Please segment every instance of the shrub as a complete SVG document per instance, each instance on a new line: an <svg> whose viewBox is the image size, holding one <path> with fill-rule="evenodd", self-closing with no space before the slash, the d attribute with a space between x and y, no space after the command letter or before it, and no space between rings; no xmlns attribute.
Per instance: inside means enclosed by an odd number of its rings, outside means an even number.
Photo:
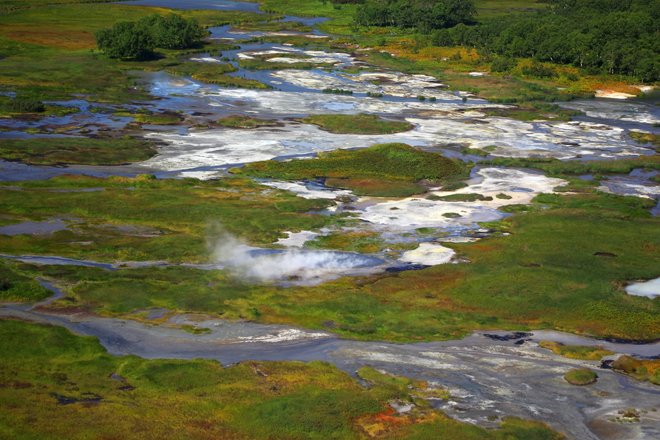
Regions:
<svg viewBox="0 0 660 440"><path fill-rule="evenodd" d="M507 57L499 57L495 58L491 64L491 71L501 73L508 72L515 67L517 63L515 59Z"/></svg>
<svg viewBox="0 0 660 440"><path fill-rule="evenodd" d="M144 60L153 57L153 50L157 47L167 49L185 49L198 45L208 32L193 19L186 19L176 14L171 14L164 16L153 14L142 19L137 22L124 22L118 23L111 28L99 31L96 35L97 46L111 58L116 58L126 60Z"/></svg>
<svg viewBox="0 0 660 440"><path fill-rule="evenodd" d="M167 49L184 49L192 47L200 43L203 38L207 35L207 31L199 25L197 21L193 19L185 19L181 16L176 14L171 14L164 16L153 14L142 19L138 22L138 26L142 27L148 31L152 38L156 47Z"/></svg>
<svg viewBox="0 0 660 440"><path fill-rule="evenodd" d="M101 30L96 34L97 46L111 58L116 58L126 60L144 60L152 57L155 46L154 40L147 29L134 22L121 22L116 24L110 29Z"/></svg>
<svg viewBox="0 0 660 440"><path fill-rule="evenodd" d="M551 78L557 76L557 72L551 67L546 66L540 63L536 63L536 62L528 66L523 67L521 70L523 75L532 77L541 78Z"/></svg>
<svg viewBox="0 0 660 440"><path fill-rule="evenodd" d="M45 111L45 105L40 100L32 98L20 98L16 98L11 100L6 104L7 108L10 112L23 113L40 113Z"/></svg>

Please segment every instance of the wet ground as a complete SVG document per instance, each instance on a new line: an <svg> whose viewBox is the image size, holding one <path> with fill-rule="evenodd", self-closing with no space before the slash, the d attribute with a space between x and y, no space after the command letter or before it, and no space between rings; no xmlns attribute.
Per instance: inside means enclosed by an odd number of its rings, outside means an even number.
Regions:
<svg viewBox="0 0 660 440"><path fill-rule="evenodd" d="M655 154L654 147L637 143L629 137L630 129L656 133L660 117L657 105L642 101L590 100L561 104L584 113L571 122L521 121L485 115L488 108L501 107L462 93L453 93L433 78L388 71L377 72L358 61L357 54L300 49L286 45L248 41L269 33L243 32L224 27L211 29L212 37L240 44L241 48L220 54L198 54L191 56L196 62L214 63L227 56L235 66L241 58L258 56L280 62L302 59L333 66L307 70L240 70L234 74L271 85L271 90L225 89L163 72L144 74L142 79L157 99L140 105L155 111L177 111L186 115L186 124L173 127L142 127L142 134L163 143L157 156L145 162L122 167L41 167L0 161L0 181L44 179L63 174L83 174L101 176L152 173L161 178L178 177L210 178L223 175L228 168L260 160L306 157L340 148L358 148L385 142L401 142L464 159L463 147L487 149L491 157L549 157L564 160L609 159ZM245 360L326 360L351 373L366 364L394 373L432 381L451 389L451 400L433 402L454 418L494 427L494 417L512 415L543 420L576 439L660 439L660 390L587 362L564 359L538 347L537 342L544 339L583 345L601 345L616 352L650 357L660 355L660 344L635 345L615 344L552 332L535 332L501 340L478 333L462 340L421 344L393 344L342 340L330 334L285 327L229 322L194 316L170 316L165 325L149 325L130 320L49 314L43 309L52 299L38 306L4 306L0 314L64 326L79 334L96 336L111 353L170 358L210 358L229 364ZM477 223L503 219L502 205L525 204L540 192L551 192L563 182L529 170L476 167L467 188L448 193L434 188L426 196L387 200L356 197L348 191L326 188L319 182L263 182L267 186L291 191L302 197L336 199L336 205L329 213L350 209L366 228L394 241L419 228L433 228L442 239L415 237L420 246L385 262L381 256L302 250L305 242L333 230L298 232L276 243L284 250L255 249L238 242L229 250L219 248L210 264L191 266L208 269L226 268L261 280L284 279L323 280L329 275L364 274L408 264L444 264L452 262L453 253L443 243L475 240L488 235ZM97 111L93 102L73 101L61 104L79 108L76 114L33 121L2 120L0 136L88 135L123 130L132 118L114 116L114 108ZM326 113L345 114L367 113L410 122L415 126L410 132L377 136L332 134L294 120L301 116ZM658 184L652 180L656 174L635 170L630 175L606 177L600 183L602 191L659 199ZM244 115L281 121L280 126L250 130L223 128L197 129L194 124L212 122L226 115ZM166 0L143 0L129 3L184 8L216 8L257 12L258 4L216 0L197 0L185 3ZM0 234L47 234L67 227L59 219L0 226ZM23 256L21 261L39 264L72 264L119 270L139 263L102 263L53 257ZM577 365L598 369L599 382L589 387L575 387L562 380L563 373ZM632 407L642 410L640 423L613 423L618 410ZM493 198L489 201L447 202L427 198L472 193ZM656 281L629 287L630 294L654 296L658 285ZM176 327L186 324L210 330L195 336ZM342 95L323 93L328 87L353 92ZM320 20L288 18L311 26ZM255 267L269 267L277 273L253 272ZM310 40L325 37L316 30L307 34ZM167 315L165 311L152 310L153 319ZM162 261L138 264L162 266ZM56 127L70 127L61 134Z"/></svg>
<svg viewBox="0 0 660 440"><path fill-rule="evenodd" d="M550 340L568 344L597 345L616 352L640 356L657 356L660 352L660 343L640 345L604 342L556 332L544 331L514 334L499 332L477 333L462 340L414 344L398 344L342 340L329 333L242 322L230 322L197 315L169 315L166 311L154 309L149 314L150 319L167 319L165 324L155 325L129 320L77 315L73 316L50 314L42 308L52 300L48 300L35 307L24 305L0 307L0 316L19 318L63 326L78 334L96 336L110 353L118 355L132 354L147 358L215 359L226 365L246 360L321 360L330 362L351 374L365 364L392 373L426 380L450 390L451 397L448 401L436 400L431 403L455 418L485 426L496 426L498 418L512 415L545 421L571 438L582 439L651 439L660 436L659 391L654 385L638 382L607 369L600 368L597 362L565 359L538 347L539 340ZM573 386L563 380L563 376L569 369L584 366L595 369L600 377L597 383L586 387ZM636 408L642 414L638 423L615 422L618 410ZM195 335L180 329L183 324L203 331Z"/></svg>

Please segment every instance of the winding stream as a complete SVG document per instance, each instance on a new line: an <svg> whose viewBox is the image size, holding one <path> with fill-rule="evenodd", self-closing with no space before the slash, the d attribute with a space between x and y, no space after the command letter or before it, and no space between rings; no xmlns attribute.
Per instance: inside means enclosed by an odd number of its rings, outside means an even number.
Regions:
<svg viewBox="0 0 660 440"><path fill-rule="evenodd" d="M6 305L0 308L0 317L9 317L62 326L77 334L97 337L109 352L116 355L132 354L147 358L214 359L226 365L248 360L273 360L326 361L351 374L366 364L388 372L429 381L449 389L452 397L447 401L431 402L454 418L486 426L497 426L494 417L517 416L545 421L555 428L576 439L649 439L660 436L660 415L656 411L660 395L660 389L652 385L638 382L607 369L598 369L598 362L565 359L537 346L539 340L550 340L570 344L601 346L614 352L639 356L657 356L660 352L660 342L649 344L625 344L602 341L551 331L538 331L516 334L501 332L476 333L461 340L412 344L399 344L344 340L325 332L317 332L281 326L229 321L190 315L174 315L165 324L155 325L124 319L106 318L82 314L76 315L55 314L47 310L47 306L63 294L53 286L43 283L56 293L53 297L37 305ZM588 387L576 387L562 380L566 371L577 366L587 366L598 370L599 381ZM616 416L617 411L630 407L642 410L641 422L634 424L612 424L605 421ZM206 334L195 335L181 330L180 325L191 325L209 330ZM161 318L166 311L154 310L149 314L152 319Z"/></svg>

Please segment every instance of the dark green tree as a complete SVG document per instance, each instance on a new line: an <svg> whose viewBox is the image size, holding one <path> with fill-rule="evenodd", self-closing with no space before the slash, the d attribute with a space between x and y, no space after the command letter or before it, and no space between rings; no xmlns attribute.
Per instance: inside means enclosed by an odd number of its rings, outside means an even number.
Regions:
<svg viewBox="0 0 660 440"><path fill-rule="evenodd" d="M154 41L156 47L167 49L184 49L196 46L207 36L208 32L193 19L186 19L179 15L175 14L170 14L165 16L154 14L141 19L138 23L138 25L147 29Z"/></svg>
<svg viewBox="0 0 660 440"><path fill-rule="evenodd" d="M98 47L107 55L111 58L116 58L124 60L144 60L153 57L153 51L155 47L154 40L148 30L134 22L121 22L114 25L111 29L107 29L97 32L96 37Z"/></svg>

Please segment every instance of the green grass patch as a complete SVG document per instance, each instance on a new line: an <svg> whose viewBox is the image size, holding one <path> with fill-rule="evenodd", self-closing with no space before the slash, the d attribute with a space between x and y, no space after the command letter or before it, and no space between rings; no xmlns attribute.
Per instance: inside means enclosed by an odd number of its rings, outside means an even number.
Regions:
<svg viewBox="0 0 660 440"><path fill-rule="evenodd" d="M72 96L87 96L96 101L123 102L147 98L146 92L139 87L130 72L136 70L159 70L181 54L189 51L161 51L163 59L140 63L130 63L111 60L93 51L95 47L94 33L121 21L134 21L154 13L166 14L174 11L168 9L110 4L70 4L46 5L36 2L29 8L11 11L0 16L0 54L3 58L3 68L0 74L0 88L18 91L30 96L38 96L49 99L66 99ZM273 16L234 11L202 10L176 11L186 18L195 18L204 26L232 24L254 21L262 21ZM220 76L214 79L208 74L204 78L213 79L214 83L234 87L260 87L256 81Z"/></svg>
<svg viewBox="0 0 660 440"><path fill-rule="evenodd" d="M314 249L331 249L354 252L367 253L375 253L383 249L385 245L378 233L366 231L338 231L338 232L318 237L311 241L304 243L306 247Z"/></svg>
<svg viewBox="0 0 660 440"><path fill-rule="evenodd" d="M569 370L564 376L564 379L569 383L573 385L581 386L588 385L595 383L598 379L598 375L590 369L586 368L578 368Z"/></svg>
<svg viewBox="0 0 660 440"><path fill-rule="evenodd" d="M182 122L183 118L181 114L170 112L155 113L149 112L140 112L136 113L124 112L116 112L113 116L128 117L133 118L136 123L140 124L163 125L176 125Z"/></svg>
<svg viewBox="0 0 660 440"><path fill-rule="evenodd" d="M16 139L0 139L0 158L6 160L17 161L33 165L114 165L143 161L148 159L157 153L153 143L140 139L126 137L120 138L80 138L68 137L66 138L38 138Z"/></svg>
<svg viewBox="0 0 660 440"><path fill-rule="evenodd" d="M23 273L18 267L10 262L4 260L0 260L0 302L35 302L46 298L51 295L49 291L43 287L32 277Z"/></svg>
<svg viewBox="0 0 660 440"><path fill-rule="evenodd" d="M232 128L249 129L253 129L263 127L273 127L278 126L281 124L274 120L270 120L250 117L246 116L235 115L224 117L217 121L217 124L224 127Z"/></svg>
<svg viewBox="0 0 660 440"><path fill-rule="evenodd" d="M263 322L295 324L307 328L329 329L344 336L359 339L402 341L454 339L476 330L548 328L601 337L648 340L660 337L660 302L625 294L624 287L631 280L657 278L659 248L658 219L649 215L653 200L596 193L539 196L527 212L517 214L496 225L512 235L494 237L474 243L450 244L469 264L436 266L428 269L366 278L345 278L317 286L284 288L244 284L220 271L203 272L187 268L124 270L115 272L77 268L49 267L20 267L22 272L51 279L77 301L73 305L102 313L125 314L153 307L218 314L229 319L253 319ZM51 181L22 183L23 191L4 191L2 203L15 221L73 216L84 222L46 237L30 236L0 237L0 245L6 253L59 255L108 261L133 260L206 261L207 221L217 220L234 233L260 245L274 242L283 231L311 230L332 225L336 218L306 214L312 208L325 206L326 201L309 201L281 191L262 193L262 187L240 178L215 182L185 181L137 181L130 179L59 178ZM315 245L366 251L380 246L375 236L340 237L332 234ZM162 231L161 235L138 237L110 230L102 224L134 224ZM102 186L107 190L95 193L55 193L48 190ZM561 350L584 355L584 351L569 347ZM95 246L80 245L91 240Z"/></svg>
<svg viewBox="0 0 660 440"><path fill-rule="evenodd" d="M265 161L247 165L239 172L258 177L294 180L317 178L328 178L327 185L348 188L361 195L386 196L403 196L424 192L424 186L419 184L420 181L436 182L445 182L459 179L466 176L467 170L463 164L434 153L424 152L404 144L382 144L359 150L340 150L320 154L316 160L295 160L284 162Z"/></svg>
<svg viewBox="0 0 660 440"><path fill-rule="evenodd" d="M660 135L652 133L641 132L637 131L630 131L629 133L630 137L634 139L637 142L644 144L651 144L657 148L660 147Z"/></svg>
<svg viewBox="0 0 660 440"><path fill-rule="evenodd" d="M612 351L604 349L601 347L581 346L577 345L565 345L561 343L550 341L540 341L538 346L550 350L554 353L571 359L592 360L596 361L600 360L605 356L615 354Z"/></svg>
<svg viewBox="0 0 660 440"><path fill-rule="evenodd" d="M489 116L505 117L523 121L545 120L552 121L570 121L573 117L581 114L580 111L565 109L553 104L543 103L526 103L514 108L501 108L487 109L485 113Z"/></svg>
<svg viewBox="0 0 660 440"><path fill-rule="evenodd" d="M637 359L631 356L624 355L615 360L611 365L614 370L627 374L638 380L648 381L656 385L660 385L660 360L656 359Z"/></svg>
<svg viewBox="0 0 660 440"><path fill-rule="evenodd" d="M302 119L302 122L319 126L323 130L337 134L362 134L366 135L385 134L390 134L408 131L414 129L413 125L407 122L386 120L375 115L364 114L352 115L345 115L330 114L326 115L314 115Z"/></svg>
<svg viewBox="0 0 660 440"><path fill-rule="evenodd" d="M481 162L489 165L509 167L531 168L540 170L552 176L594 174L627 174L636 168L651 169L660 169L660 155L650 155L627 159L588 161L563 161L552 158L496 158Z"/></svg>
<svg viewBox="0 0 660 440"><path fill-rule="evenodd" d="M472 193L467 193L463 194L453 194L445 196L432 196L426 197L430 200L435 200L455 202L466 202L487 201L491 201L494 199L491 197L487 197L480 194Z"/></svg>
<svg viewBox="0 0 660 440"><path fill-rule="evenodd" d="M264 187L246 179L227 179L204 182L193 179L171 180L156 180L148 177L99 179L88 177L65 176L42 181L16 183L21 190L0 192L0 203L7 218L19 221L55 218L77 219L71 227L48 236L30 235L0 236L0 247L8 254L47 254L107 261L128 260L208 261L207 239L214 238L213 225L219 224L228 231L241 237L254 244L269 245L282 236L283 231L310 230L328 225L335 221L333 217L311 214L307 212L325 208L329 202L321 200L306 200L284 191L264 191ZM104 190L90 192L88 188Z"/></svg>

